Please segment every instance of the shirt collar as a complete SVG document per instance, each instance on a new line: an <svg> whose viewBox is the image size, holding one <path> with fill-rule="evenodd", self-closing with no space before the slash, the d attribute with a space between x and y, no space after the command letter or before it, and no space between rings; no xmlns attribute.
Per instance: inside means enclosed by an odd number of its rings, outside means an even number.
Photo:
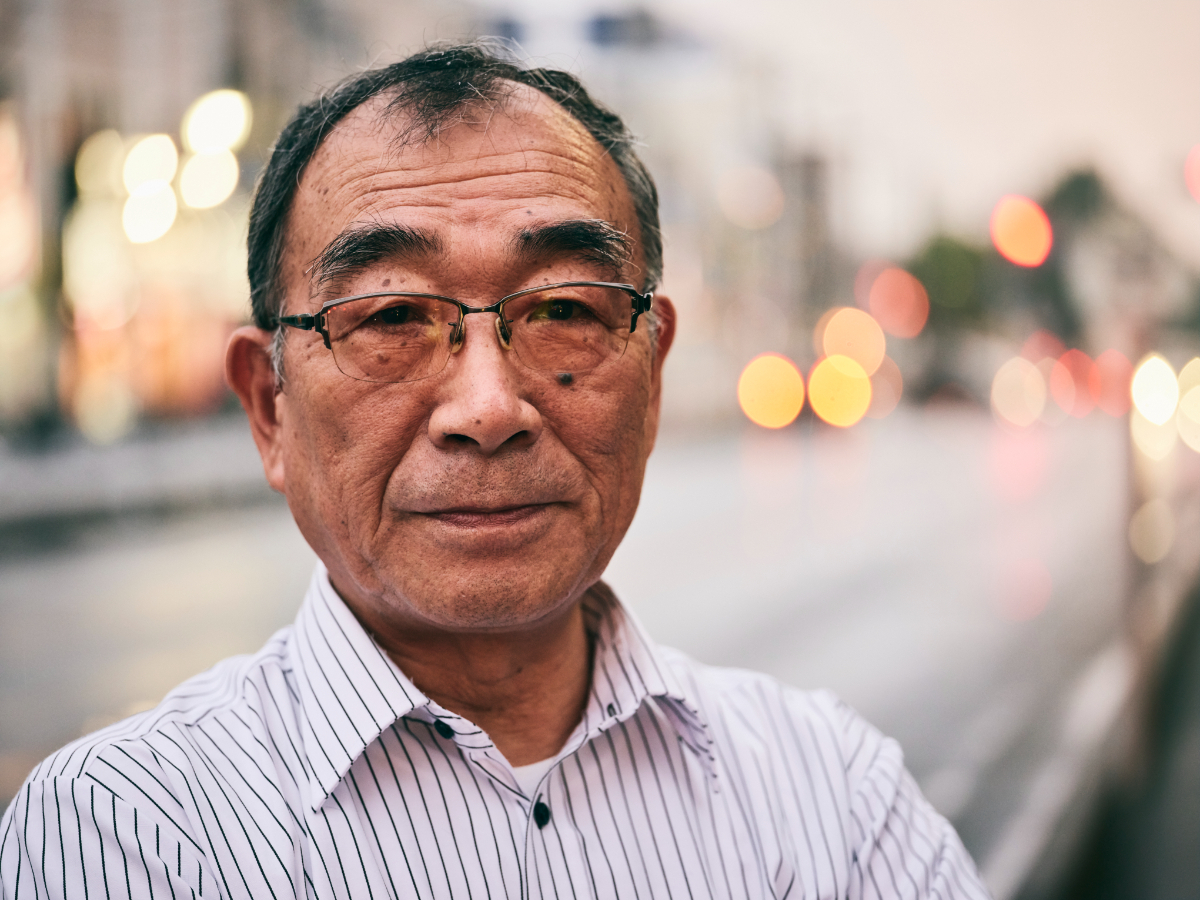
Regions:
<svg viewBox="0 0 1200 900"><path fill-rule="evenodd" d="M317 809L345 776L354 762L378 736L398 719L411 714L432 721L433 716L465 721L444 711L413 684L368 633L331 586L325 565L318 563L295 624L289 652L302 714L300 724L305 756L311 767L311 807ZM575 740L568 740L565 752L634 714L649 697L660 704L682 739L706 759L711 759L711 740L707 725L659 650L636 619L602 581L587 592L583 604L586 626L594 641L592 688Z"/></svg>

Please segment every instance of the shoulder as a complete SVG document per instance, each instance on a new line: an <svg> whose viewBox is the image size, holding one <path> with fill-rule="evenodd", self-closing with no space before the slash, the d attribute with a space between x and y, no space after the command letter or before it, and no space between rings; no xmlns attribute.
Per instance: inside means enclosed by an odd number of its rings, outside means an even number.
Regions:
<svg viewBox="0 0 1200 900"><path fill-rule="evenodd" d="M709 728L716 746L744 761L749 757L768 758L774 764L818 771L843 798L862 790L866 781L874 777L898 779L904 769L903 754L897 742L885 736L834 693L826 689L804 690L791 687L762 672L704 665L673 649L661 648L662 656Z"/></svg>
<svg viewBox="0 0 1200 900"><path fill-rule="evenodd" d="M84 896L90 884L108 889L108 872L124 871L132 897L189 893L201 898L220 892L204 815L220 803L244 802L237 784L239 777L248 785L280 782L278 756L269 750L275 723L295 713L289 698L287 648L289 629L283 629L255 655L230 658L174 688L157 707L72 742L42 762L27 779L0 822L0 895L28 883L37 896ZM133 858L144 864L131 870L126 861ZM171 865L146 865L151 857Z"/></svg>
<svg viewBox="0 0 1200 900"><path fill-rule="evenodd" d="M804 690L789 686L764 673L745 669L705 665L672 648L660 648L661 655L690 698L694 699L702 712L713 718L739 721L744 725L753 725L756 732L785 723L789 729L799 728L829 737L848 747L850 757L865 744L882 738L878 731L832 691L825 689Z"/></svg>

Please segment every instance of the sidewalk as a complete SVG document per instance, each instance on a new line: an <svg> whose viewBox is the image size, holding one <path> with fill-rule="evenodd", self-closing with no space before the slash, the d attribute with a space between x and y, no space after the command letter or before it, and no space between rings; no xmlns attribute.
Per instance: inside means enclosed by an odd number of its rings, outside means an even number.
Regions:
<svg viewBox="0 0 1200 900"><path fill-rule="evenodd" d="M92 519L143 512L161 512L197 506L253 501L271 495L244 416L231 414L197 422L152 426L123 442L105 448L85 443L80 437L44 453L18 453L0 446L0 541L4 533L76 519Z"/></svg>

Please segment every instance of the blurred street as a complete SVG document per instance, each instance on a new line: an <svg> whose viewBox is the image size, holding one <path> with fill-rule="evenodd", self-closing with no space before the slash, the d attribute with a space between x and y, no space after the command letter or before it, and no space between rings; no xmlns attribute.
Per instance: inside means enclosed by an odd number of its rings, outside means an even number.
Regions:
<svg viewBox="0 0 1200 900"><path fill-rule="evenodd" d="M711 663L762 668L799 687L830 687L904 745L910 766L935 805L952 818L1000 897L1010 896L1027 876L1075 796L1095 778L1132 688L1135 668L1119 638L1130 576L1125 547L1125 439L1120 421L1094 418L1013 434L974 410L906 412L850 432L805 424L780 432L748 431L695 439L670 435L651 458L641 510L606 576L658 639ZM306 586L314 559L281 501L172 514L154 511L43 531L40 547L0 555L0 803L5 803L41 755L85 732L152 704L179 681L232 653L249 652L292 617ZM248 441L229 462L231 471L248 472Z"/></svg>

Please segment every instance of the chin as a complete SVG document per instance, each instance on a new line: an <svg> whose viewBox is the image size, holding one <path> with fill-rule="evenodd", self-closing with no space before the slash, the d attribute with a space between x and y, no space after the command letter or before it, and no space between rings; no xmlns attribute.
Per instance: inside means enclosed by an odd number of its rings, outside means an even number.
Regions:
<svg viewBox="0 0 1200 900"><path fill-rule="evenodd" d="M573 585L536 583L515 577L472 576L464 571L462 579L447 585L427 585L408 594L407 604L420 616L439 628L454 631L506 631L526 627L549 615L567 608L577 593Z"/></svg>

